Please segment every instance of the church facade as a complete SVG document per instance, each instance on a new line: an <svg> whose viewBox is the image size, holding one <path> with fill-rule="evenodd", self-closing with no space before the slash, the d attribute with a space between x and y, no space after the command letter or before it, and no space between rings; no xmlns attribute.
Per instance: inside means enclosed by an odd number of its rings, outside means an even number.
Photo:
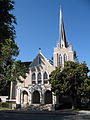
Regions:
<svg viewBox="0 0 90 120"><path fill-rule="evenodd" d="M59 66L64 67L64 62L67 61L74 61L72 46L70 46L66 40L64 25L62 16L62 12L60 8L60 21L59 32L60 36L59 41L57 45L54 49L53 56L53 64L48 61L42 53L40 49L39 52L35 59L30 63L29 64L29 73L27 75L26 79L23 79L22 77L23 83L17 82L17 83L14 87L13 83L11 83L10 98L11 101L15 101L17 105L18 104L23 105L29 104L27 105L34 104L56 104L56 95L55 97L51 90L51 85L50 85L48 80L49 78L49 76L53 70L54 70Z"/></svg>

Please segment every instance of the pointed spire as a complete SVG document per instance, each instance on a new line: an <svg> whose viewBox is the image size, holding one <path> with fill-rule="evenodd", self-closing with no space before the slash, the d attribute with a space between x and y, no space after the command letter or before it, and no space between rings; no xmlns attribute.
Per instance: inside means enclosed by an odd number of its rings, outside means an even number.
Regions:
<svg viewBox="0 0 90 120"><path fill-rule="evenodd" d="M64 26L62 15L62 10L60 6L60 21L59 25L60 23L59 28L59 34L60 44L60 48L63 48L68 47L66 40L66 38Z"/></svg>

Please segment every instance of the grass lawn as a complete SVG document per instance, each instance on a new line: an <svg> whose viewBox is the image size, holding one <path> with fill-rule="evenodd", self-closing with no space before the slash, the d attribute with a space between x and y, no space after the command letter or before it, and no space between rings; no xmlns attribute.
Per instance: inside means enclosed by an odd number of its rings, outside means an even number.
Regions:
<svg viewBox="0 0 90 120"><path fill-rule="evenodd" d="M5 109L9 109L11 108L1 107L0 108L0 109L7 110Z"/></svg>

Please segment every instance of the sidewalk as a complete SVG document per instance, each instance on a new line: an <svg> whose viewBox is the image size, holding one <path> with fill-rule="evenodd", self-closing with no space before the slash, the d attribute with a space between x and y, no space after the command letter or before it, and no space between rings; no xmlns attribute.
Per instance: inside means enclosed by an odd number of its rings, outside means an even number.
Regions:
<svg viewBox="0 0 90 120"><path fill-rule="evenodd" d="M85 110L81 110L77 113L82 114L90 115L90 111Z"/></svg>
<svg viewBox="0 0 90 120"><path fill-rule="evenodd" d="M19 110L0 110L0 112L5 113L10 113L23 114L43 114L56 115L74 115L78 114L78 112L74 112L70 111L72 112L68 111L33 111Z"/></svg>
<svg viewBox="0 0 90 120"><path fill-rule="evenodd" d="M90 111L82 110L76 112L74 111L34 111L20 110L0 110L0 113L9 113L22 114L42 114L55 115L90 115Z"/></svg>

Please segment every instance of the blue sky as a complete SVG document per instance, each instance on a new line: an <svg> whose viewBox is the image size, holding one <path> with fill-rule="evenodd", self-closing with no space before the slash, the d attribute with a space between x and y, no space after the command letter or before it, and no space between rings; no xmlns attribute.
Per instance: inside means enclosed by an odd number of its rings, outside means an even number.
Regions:
<svg viewBox="0 0 90 120"><path fill-rule="evenodd" d="M46 58L51 59L53 55L53 49L56 45L59 39L59 14L60 4L62 8L63 18L65 29L67 41L69 42L69 44L73 46L73 50L75 50L79 59L80 62L86 61L90 69L90 0L14 0L16 1L15 5L14 16L15 14L17 20L16 31L16 43L18 44L20 51L18 58L19 59L23 61L31 61L35 58L38 53L39 50L37 49L41 48L42 50L42 52Z"/></svg>

